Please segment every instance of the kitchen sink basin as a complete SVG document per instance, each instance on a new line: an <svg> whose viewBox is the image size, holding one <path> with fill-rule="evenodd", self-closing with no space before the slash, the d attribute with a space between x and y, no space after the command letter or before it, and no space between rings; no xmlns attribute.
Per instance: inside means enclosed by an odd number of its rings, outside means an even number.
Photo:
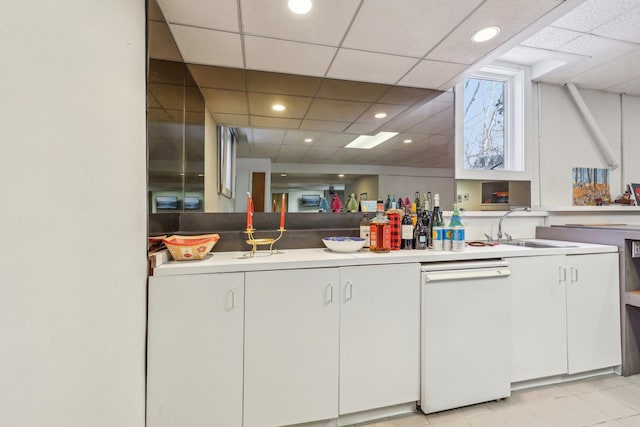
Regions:
<svg viewBox="0 0 640 427"><path fill-rule="evenodd" d="M560 242L556 243L550 243L534 241L516 240L512 240L510 241L506 241L500 242L500 244L517 246L535 248L558 248L577 247L574 245L568 245Z"/></svg>

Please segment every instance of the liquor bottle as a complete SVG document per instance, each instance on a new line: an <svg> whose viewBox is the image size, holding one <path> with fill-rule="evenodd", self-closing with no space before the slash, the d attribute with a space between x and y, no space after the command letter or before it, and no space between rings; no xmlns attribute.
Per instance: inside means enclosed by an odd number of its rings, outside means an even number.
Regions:
<svg viewBox="0 0 640 427"><path fill-rule="evenodd" d="M390 227L390 250L397 250L401 249L401 226L403 211L392 207L392 208L387 210L385 213L388 219Z"/></svg>
<svg viewBox="0 0 640 427"><path fill-rule="evenodd" d="M365 240L364 247L368 248L370 245L370 221L367 215L365 213L360 223L360 238L366 239Z"/></svg>
<svg viewBox="0 0 640 427"><path fill-rule="evenodd" d="M420 195L418 191L415 192L415 196L414 203L415 203L417 208L421 206Z"/></svg>
<svg viewBox="0 0 640 427"><path fill-rule="evenodd" d="M410 208L405 206L405 211L404 215L402 219L401 232L401 249L406 249L410 250L413 246L413 238L414 228L412 220L410 214Z"/></svg>
<svg viewBox="0 0 640 427"><path fill-rule="evenodd" d="M423 220L424 213L422 211L418 218L417 225L414 233L416 242L414 247L417 249L427 249L428 243L427 229Z"/></svg>
<svg viewBox="0 0 640 427"><path fill-rule="evenodd" d="M370 229L370 252L389 252L391 248L391 229L389 221L384 214L384 203L382 200L378 200L377 204L376 217L371 220Z"/></svg>
<svg viewBox="0 0 640 427"><path fill-rule="evenodd" d="M390 195L388 195L386 201L384 203L384 209L386 212L386 210L391 208L391 202Z"/></svg>

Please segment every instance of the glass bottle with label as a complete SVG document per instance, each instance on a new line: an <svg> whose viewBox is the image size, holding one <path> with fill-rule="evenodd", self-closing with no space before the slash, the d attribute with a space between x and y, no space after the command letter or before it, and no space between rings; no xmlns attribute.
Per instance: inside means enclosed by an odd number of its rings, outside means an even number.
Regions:
<svg viewBox="0 0 640 427"><path fill-rule="evenodd" d="M370 221L367 215L365 213L360 223L360 238L366 239L365 240L364 247L368 248L370 245Z"/></svg>
<svg viewBox="0 0 640 427"><path fill-rule="evenodd" d="M384 201L379 200L375 218L372 219L370 227L370 252L389 252L391 249L391 227L389 221L384 214Z"/></svg>
<svg viewBox="0 0 640 427"><path fill-rule="evenodd" d="M428 245L428 230L426 226L424 220L424 214L425 213L421 212L418 217L417 223L415 231L415 249L427 249Z"/></svg>
<svg viewBox="0 0 640 427"><path fill-rule="evenodd" d="M407 249L409 250L413 248L413 235L414 229L413 222L410 215L409 211L410 211L409 207L405 207L405 213L402 219L401 232L401 249Z"/></svg>

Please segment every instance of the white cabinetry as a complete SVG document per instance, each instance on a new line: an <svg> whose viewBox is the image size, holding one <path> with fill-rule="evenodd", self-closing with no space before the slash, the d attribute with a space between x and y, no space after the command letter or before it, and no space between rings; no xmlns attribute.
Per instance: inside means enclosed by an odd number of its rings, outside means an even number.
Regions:
<svg viewBox="0 0 640 427"><path fill-rule="evenodd" d="M346 414L419 400L420 305L419 264L407 264L258 272L246 272L245 325L244 427L289 425L333 418Z"/></svg>
<svg viewBox="0 0 640 427"><path fill-rule="evenodd" d="M620 314L618 260L618 253L609 253L605 254L573 255L566 256L567 295L568 374L577 373L621 364Z"/></svg>
<svg viewBox="0 0 640 427"><path fill-rule="evenodd" d="M565 284L562 280L565 255L555 256L545 256L513 258L509 260L512 272L512 326L512 362L511 381L515 382L567 373L566 292Z"/></svg>
<svg viewBox="0 0 640 427"><path fill-rule="evenodd" d="M255 272L246 272L245 329L244 416L244 427L282 426L338 417L339 273L338 268Z"/></svg>
<svg viewBox="0 0 640 427"><path fill-rule="evenodd" d="M556 375L571 374L615 366L621 363L618 263L617 253L543 256L513 258L509 260L515 280L512 293L513 315L512 382L522 381Z"/></svg>
<svg viewBox="0 0 640 427"><path fill-rule="evenodd" d="M219 274L155 277L150 278L149 291L147 373L147 427L173 427L177 426L206 427L220 426L231 427L242 427L243 294L244 290L244 273L227 273Z"/></svg>
<svg viewBox="0 0 640 427"><path fill-rule="evenodd" d="M341 287L340 340L340 396L339 413L344 414L419 400L420 380L420 265L412 264L364 266L340 268Z"/></svg>

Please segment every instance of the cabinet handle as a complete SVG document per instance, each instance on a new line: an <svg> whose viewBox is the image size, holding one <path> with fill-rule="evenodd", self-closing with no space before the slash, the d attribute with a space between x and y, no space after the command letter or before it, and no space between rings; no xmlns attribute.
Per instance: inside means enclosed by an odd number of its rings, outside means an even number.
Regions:
<svg viewBox="0 0 640 427"><path fill-rule="evenodd" d="M227 301L230 301L230 303L228 307L229 310L231 310L235 308L235 288L231 288L227 293Z"/></svg>
<svg viewBox="0 0 640 427"><path fill-rule="evenodd" d="M578 270L577 268L572 266L571 269L571 281L573 282L577 282L578 280Z"/></svg>
<svg viewBox="0 0 640 427"><path fill-rule="evenodd" d="M332 303L333 301L333 285L334 284L330 283L327 288L327 297L326 302L328 303Z"/></svg>
<svg viewBox="0 0 640 427"><path fill-rule="evenodd" d="M345 298L345 302L350 301L352 298L352 289L353 285L351 281L347 281L346 286L346 290L347 290Z"/></svg>
<svg viewBox="0 0 640 427"><path fill-rule="evenodd" d="M566 282L567 277L566 276L566 268L559 266L559 281L562 282Z"/></svg>

